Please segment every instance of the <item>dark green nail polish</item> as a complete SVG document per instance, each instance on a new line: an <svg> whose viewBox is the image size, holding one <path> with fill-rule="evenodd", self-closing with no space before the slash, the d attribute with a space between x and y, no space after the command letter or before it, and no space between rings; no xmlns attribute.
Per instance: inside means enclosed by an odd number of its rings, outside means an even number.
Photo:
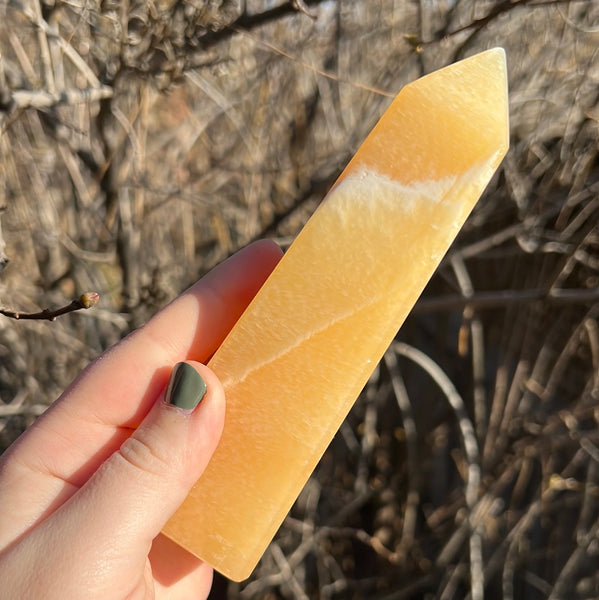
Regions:
<svg viewBox="0 0 599 600"><path fill-rule="evenodd" d="M199 404L205 395L207 389L204 380L194 368L186 363L181 362L176 364L173 369L170 378L166 391L165 398L166 402L178 408L191 411Z"/></svg>

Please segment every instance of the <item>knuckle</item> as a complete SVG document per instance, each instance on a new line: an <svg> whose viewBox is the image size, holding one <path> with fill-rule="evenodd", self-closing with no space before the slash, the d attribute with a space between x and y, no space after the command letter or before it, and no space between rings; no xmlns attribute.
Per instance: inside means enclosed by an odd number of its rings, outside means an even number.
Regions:
<svg viewBox="0 0 599 600"><path fill-rule="evenodd" d="M136 470L145 473L158 477L162 477L172 469L172 461L162 452L156 449L154 444L143 436L134 435L126 440L121 446L118 453L121 459Z"/></svg>

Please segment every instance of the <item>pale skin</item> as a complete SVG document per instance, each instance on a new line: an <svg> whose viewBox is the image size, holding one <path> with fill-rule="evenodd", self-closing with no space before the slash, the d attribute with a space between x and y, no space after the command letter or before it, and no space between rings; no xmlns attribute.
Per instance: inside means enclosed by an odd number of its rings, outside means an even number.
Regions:
<svg viewBox="0 0 599 600"><path fill-rule="evenodd" d="M54 405L0 457L0 599L93 600L189 599L206 598L212 583L212 569L161 535L160 531L202 473L219 440L225 416L225 394L216 376L203 364L209 359L281 257L281 252L273 242L257 242L223 263L156 315L147 324L101 356L77 378ZM164 391L172 366L182 360L196 368L207 384L207 395L194 411L185 411L164 403Z"/></svg>

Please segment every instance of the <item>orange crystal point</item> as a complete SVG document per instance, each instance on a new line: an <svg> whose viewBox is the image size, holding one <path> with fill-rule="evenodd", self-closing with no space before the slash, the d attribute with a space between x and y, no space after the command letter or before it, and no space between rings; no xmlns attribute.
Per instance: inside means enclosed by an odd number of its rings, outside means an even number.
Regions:
<svg viewBox="0 0 599 600"><path fill-rule="evenodd" d="M240 580L249 576L376 365L387 348L508 149L508 107L504 50L493 49L448 67L408 85L400 92L209 363L226 387L227 415L222 439L204 475L163 530L167 536L232 579Z"/></svg>
<svg viewBox="0 0 599 600"><path fill-rule="evenodd" d="M397 96L348 165L340 178L365 167L373 170L403 184L433 180L466 173L469 169L492 157L490 168L495 169L507 151L509 143L507 81L505 54L503 48L494 48L427 75L404 87Z"/></svg>

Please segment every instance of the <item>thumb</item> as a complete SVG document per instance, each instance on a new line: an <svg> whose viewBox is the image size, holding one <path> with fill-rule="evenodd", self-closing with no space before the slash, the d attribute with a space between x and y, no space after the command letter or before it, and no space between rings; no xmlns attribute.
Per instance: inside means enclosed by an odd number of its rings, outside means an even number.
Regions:
<svg viewBox="0 0 599 600"><path fill-rule="evenodd" d="M224 421L224 392L216 375L206 366L191 361L186 363L178 363L173 369L166 391L157 401L141 424L113 455L109 457L78 492L42 525L61 532L62 538L70 540L69 551L74 561L83 556L92 561L96 558L107 567L107 562L115 562L122 573L145 562L152 541L180 505L207 465L220 438Z"/></svg>
<svg viewBox="0 0 599 600"><path fill-rule="evenodd" d="M111 516L111 529L133 529L140 542L151 542L185 498L206 467L219 441L224 421L224 391L216 376L203 364L190 362L176 364L173 369L166 389L138 428L102 466L81 490L82 494L78 501L83 504L92 503L88 508L90 513L107 512L110 505L115 511Z"/></svg>
<svg viewBox="0 0 599 600"><path fill-rule="evenodd" d="M138 428L104 464L85 486L90 488L87 492L93 505L89 509L106 511L112 503L121 516L113 520L113 527L134 528L141 541L151 541L160 531L170 517L181 504L206 467L219 441L224 421L224 392L218 378L204 365L190 361L176 364L171 373L167 388Z"/></svg>

